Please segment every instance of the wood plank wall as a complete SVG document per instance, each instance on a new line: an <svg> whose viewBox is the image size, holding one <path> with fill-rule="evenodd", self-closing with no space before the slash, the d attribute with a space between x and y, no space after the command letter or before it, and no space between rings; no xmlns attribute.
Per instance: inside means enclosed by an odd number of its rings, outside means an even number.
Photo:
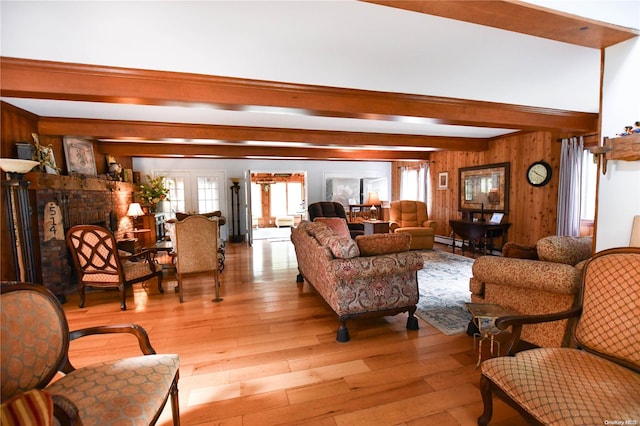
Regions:
<svg viewBox="0 0 640 426"><path fill-rule="evenodd" d="M462 216L458 210L458 168L505 162L510 162L510 175L509 212L503 220L512 224L508 234L508 240L524 244L533 244L541 237L555 234L557 213L558 181L561 146L550 133L541 131L500 138L490 141L488 151L478 152L436 152L431 154L430 175L432 189L432 200L430 218L437 221L438 225L437 235L449 237L451 230L448 224L449 219L458 219ZM552 179L546 186L538 188L532 186L526 182L526 172L531 163L539 160L547 161L553 169ZM414 163L394 162L392 168L392 200L399 199L400 166ZM439 172L448 172L448 190L438 190L437 180Z"/></svg>

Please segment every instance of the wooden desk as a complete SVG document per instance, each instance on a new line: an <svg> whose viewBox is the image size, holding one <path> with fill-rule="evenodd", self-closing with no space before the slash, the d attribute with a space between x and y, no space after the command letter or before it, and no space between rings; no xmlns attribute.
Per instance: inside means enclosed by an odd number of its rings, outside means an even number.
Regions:
<svg viewBox="0 0 640 426"><path fill-rule="evenodd" d="M364 226L364 234L369 235L381 233L389 233L389 222L385 221L377 220L366 220L363 222Z"/></svg>
<svg viewBox="0 0 640 426"><path fill-rule="evenodd" d="M452 252L455 252L456 235L460 236L462 240L462 252L466 250L464 244L465 240L469 242L469 248L474 251L478 248L482 248L485 254L491 254L492 250L501 250L506 241L506 234L511 223L498 224L488 223L490 222L455 220L450 220L449 223L452 229ZM494 246L494 239L497 237L501 237L501 242L500 246Z"/></svg>

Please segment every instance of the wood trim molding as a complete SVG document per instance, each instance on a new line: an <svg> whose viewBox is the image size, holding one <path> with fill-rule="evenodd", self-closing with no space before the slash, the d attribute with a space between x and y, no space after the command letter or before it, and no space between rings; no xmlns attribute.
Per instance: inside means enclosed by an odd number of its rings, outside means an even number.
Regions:
<svg viewBox="0 0 640 426"><path fill-rule="evenodd" d="M395 161L428 160L430 152L383 150L357 150L346 148L301 148L279 147L264 147L235 144L203 145L167 143L105 142L99 142L100 152L106 152L116 156L134 156L180 158L184 157L199 158L246 158L259 157L263 159L280 159L285 158L303 160L346 160L355 161L359 160L380 161Z"/></svg>
<svg viewBox="0 0 640 426"><path fill-rule="evenodd" d="M0 57L1 96L12 97L155 105L187 105L204 104L223 109L240 110L253 106L286 108L295 113L336 117L368 118L373 116L392 120L399 116L422 117L436 119L439 123L530 130L549 130L560 129L577 133L591 132L596 129L598 114L527 106L460 99L362 90L183 73L89 65Z"/></svg>
<svg viewBox="0 0 640 426"><path fill-rule="evenodd" d="M570 14L536 5L514 0L486 0L482 1L458 0L437 1L431 0L360 0L370 3L448 18L516 32L591 48L602 49L638 36L637 30L590 19Z"/></svg>
<svg viewBox="0 0 640 426"><path fill-rule="evenodd" d="M45 135L62 135L91 136L97 138L107 138L127 140L166 141L179 139L190 140L206 140L228 142L261 141L284 142L300 142L309 144L329 146L343 146L353 148L376 145L430 148L434 150L483 151L488 149L488 140L473 138L457 138L395 134L330 131L219 125L209 125L174 123L159 123L132 121L56 118L43 117L39 120L38 127L39 133Z"/></svg>

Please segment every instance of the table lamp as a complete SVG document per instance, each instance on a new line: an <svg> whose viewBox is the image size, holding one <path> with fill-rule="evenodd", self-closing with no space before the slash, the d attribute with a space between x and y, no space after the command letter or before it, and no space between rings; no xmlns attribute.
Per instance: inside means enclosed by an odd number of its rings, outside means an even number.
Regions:
<svg viewBox="0 0 640 426"><path fill-rule="evenodd" d="M136 223L137 219L137 217L145 215L139 203L131 203L129 206L127 213L127 216L132 217L133 217L133 221L134 231L138 230L137 229Z"/></svg>
<svg viewBox="0 0 640 426"><path fill-rule="evenodd" d="M377 220L377 210L376 205L380 205L380 201L379 197L378 192L370 192L369 191L368 196L367 204L371 205L370 211L372 220Z"/></svg>

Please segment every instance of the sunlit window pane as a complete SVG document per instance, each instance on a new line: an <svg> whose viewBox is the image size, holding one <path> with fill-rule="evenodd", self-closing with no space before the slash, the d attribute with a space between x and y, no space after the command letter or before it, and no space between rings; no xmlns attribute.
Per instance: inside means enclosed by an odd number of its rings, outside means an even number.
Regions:
<svg viewBox="0 0 640 426"><path fill-rule="evenodd" d="M286 183L282 182L280 182L270 185L270 195L271 215L272 217L283 216L287 216L287 202Z"/></svg>

